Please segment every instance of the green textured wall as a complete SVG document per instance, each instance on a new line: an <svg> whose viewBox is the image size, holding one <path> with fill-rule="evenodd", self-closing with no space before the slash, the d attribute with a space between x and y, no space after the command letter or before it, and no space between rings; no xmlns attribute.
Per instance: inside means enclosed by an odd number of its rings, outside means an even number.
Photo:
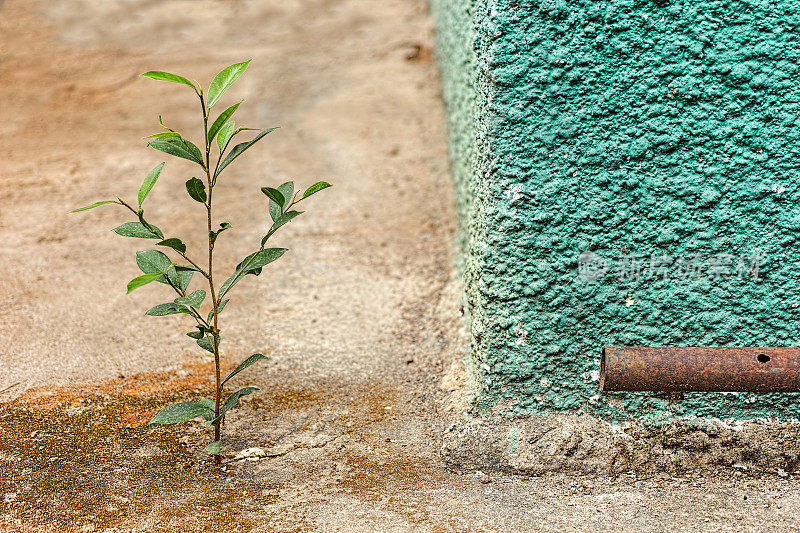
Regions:
<svg viewBox="0 0 800 533"><path fill-rule="evenodd" d="M594 1L430 0L438 30L437 47L449 117L453 169L461 219L462 266L473 341L471 368L478 390L476 404L489 408L503 398L511 415L570 410L608 417L658 420L687 415L739 418L799 416L797 395L689 394L677 403L649 394L598 394L599 348L604 345L796 345L800 312L800 272L795 251L800 233L796 171L800 164L800 93L796 81L800 51L800 1ZM594 282L579 275L579 255L588 251L607 259L608 272ZM626 278L622 263L634 263ZM757 279L749 267L759 265Z"/></svg>

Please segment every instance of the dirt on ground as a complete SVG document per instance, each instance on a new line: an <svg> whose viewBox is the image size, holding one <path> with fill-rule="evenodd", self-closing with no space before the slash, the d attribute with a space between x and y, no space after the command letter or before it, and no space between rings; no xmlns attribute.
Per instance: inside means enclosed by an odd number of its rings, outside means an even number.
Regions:
<svg viewBox="0 0 800 533"><path fill-rule="evenodd" d="M423 0L107 0L6 0L0 3L0 304L4 320L0 375L0 528L7 531L597 531L785 531L800 528L800 500L794 475L767 476L733 468L711 473L518 476L473 470L462 460L458 473L447 468L440 454L441 436L456 418L460 384L451 379L466 347L453 254L454 213L431 25ZM226 419L222 467L215 467L202 449L210 441L208 429L197 423L153 427L146 422L165 404L210 395L214 363L183 334L192 326L185 317L145 318L144 310L168 296L163 286L147 286L125 297L124 284L139 273L133 258L138 243L109 231L129 218L113 206L73 215L68 210L117 195L133 199L146 172L164 159L141 139L158 131L157 114L176 129L197 132L199 108L188 88L136 77L148 69L172 71L207 83L220 67L251 57L249 72L230 89L224 103L247 99L236 115L240 124L256 127L282 126L230 167L215 194L220 219L234 224L217 245L218 266L231 270L266 228L266 203L258 189L292 179L302 186L324 178L336 186L318 195L274 242L291 250L259 277L242 281L222 319L226 369L256 350L271 355L268 362L236 377L236 384L262 388ZM182 185L192 170L189 164L172 158L148 200L151 221L183 238L190 250L202 250L205 212L187 197ZM257 456L234 459L250 447L262 450Z"/></svg>

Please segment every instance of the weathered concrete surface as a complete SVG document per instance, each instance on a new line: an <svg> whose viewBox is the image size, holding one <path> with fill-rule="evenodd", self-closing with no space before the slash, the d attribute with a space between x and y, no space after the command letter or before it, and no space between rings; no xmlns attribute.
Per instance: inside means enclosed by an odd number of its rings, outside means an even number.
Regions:
<svg viewBox="0 0 800 533"><path fill-rule="evenodd" d="M728 467L746 472L770 472L785 475L796 470L800 462L800 424L771 420L727 422L716 419L676 420L663 424L653 425L639 423L613 424L589 415L525 416L510 420L506 417L462 417L448 428L443 437L442 454L447 465L461 472L478 466L484 470L539 475L550 472L567 472L589 474L615 474L635 472L641 475L676 474Z"/></svg>

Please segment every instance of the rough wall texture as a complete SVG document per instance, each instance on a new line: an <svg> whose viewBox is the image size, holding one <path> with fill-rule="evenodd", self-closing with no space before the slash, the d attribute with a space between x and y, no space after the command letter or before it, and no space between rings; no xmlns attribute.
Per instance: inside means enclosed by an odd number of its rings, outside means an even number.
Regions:
<svg viewBox="0 0 800 533"><path fill-rule="evenodd" d="M556 411L588 413L610 419L634 418L661 422L675 416L734 418L797 417L800 406L796 395L688 394L678 401L651 394L598 394L599 348L604 345L797 345L800 292L800 271L794 251L800 243L800 213L795 206L800 197L795 173L800 165L800 67L800 0L737 1L431 0L438 27L438 52L450 118L451 146L460 213L464 271L473 342L471 369L481 407L500 405L510 414L541 414Z"/></svg>

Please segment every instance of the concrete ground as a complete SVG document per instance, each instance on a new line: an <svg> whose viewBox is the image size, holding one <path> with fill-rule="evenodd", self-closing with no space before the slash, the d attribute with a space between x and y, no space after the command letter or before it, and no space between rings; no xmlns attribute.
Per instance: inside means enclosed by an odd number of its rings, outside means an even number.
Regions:
<svg viewBox="0 0 800 533"><path fill-rule="evenodd" d="M458 391L449 371L466 346L453 267L453 211L437 74L431 51L432 29L422 0L152 0L5 1L0 3L0 303L4 318L0 390L0 528L9 531L517 531L783 531L800 529L800 500L795 477L762 477L735 470L647 478L552 475L533 478L446 470L439 457L439 436L455 415L449 402ZM133 198L145 173L163 159L140 139L157 131L156 115L183 131L197 131L197 108L186 88L135 77L150 68L172 71L207 82L221 66L252 57L254 62L225 100L248 99L237 114L238 122L255 127L284 126L242 157L221 180L216 199L220 217L235 227L220 238L218 265L229 270L258 239L266 221L265 200L257 188L294 178L302 186L324 178L336 186L318 195L276 241L291 251L262 275L242 282L223 318L224 356L228 368L257 349L273 358L236 380L262 388L226 421L223 468L214 468L202 450L209 436L200 424L153 428L145 423L165 403L209 394L212 369L207 356L182 335L190 326L182 317L142 317L145 309L167 297L163 286L149 286L125 297L124 284L138 273L133 258L139 243L108 231L128 218L114 206L70 216L69 209L115 195ZM172 158L148 201L153 222L183 237L191 252L202 247L203 212L182 191L192 167ZM259 446L267 457L236 461L234 455Z"/></svg>

